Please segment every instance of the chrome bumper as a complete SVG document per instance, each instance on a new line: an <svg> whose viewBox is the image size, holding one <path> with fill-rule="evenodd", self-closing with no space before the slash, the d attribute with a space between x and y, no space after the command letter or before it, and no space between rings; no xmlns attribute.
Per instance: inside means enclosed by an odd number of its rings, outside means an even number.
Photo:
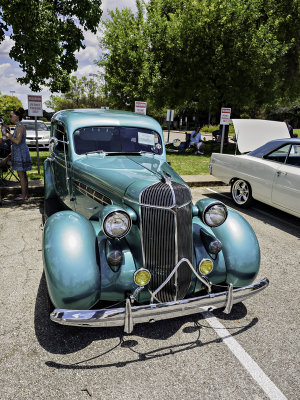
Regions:
<svg viewBox="0 0 300 400"><path fill-rule="evenodd" d="M234 289L230 285L228 290L218 293L211 293L204 296L163 303L135 306L131 306L130 299L126 299L126 306L123 308L107 309L89 310L78 310L56 309L50 314L51 320L60 324L67 325L87 327L101 327L124 326L125 333L131 333L135 324L153 322L201 312L203 308L211 307L214 308L226 307L226 312L230 313L232 304L240 302L251 296L256 294L267 287L269 283L268 278L262 280L245 287Z"/></svg>

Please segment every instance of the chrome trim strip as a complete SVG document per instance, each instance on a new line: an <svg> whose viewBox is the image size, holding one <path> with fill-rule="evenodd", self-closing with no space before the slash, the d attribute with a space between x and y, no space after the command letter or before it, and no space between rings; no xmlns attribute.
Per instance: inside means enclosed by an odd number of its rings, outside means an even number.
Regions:
<svg viewBox="0 0 300 400"><path fill-rule="evenodd" d="M136 306L131 307L130 302L126 302L127 312L125 308L89 310L77 310L55 309L50 315L51 320L62 325L66 325L88 327L102 327L123 326L127 323L127 327L129 334L132 330L134 324L153 322L201 312L201 308L206 307L221 308L226 306L227 301L228 291L218 293L213 293L198 297L164 303ZM240 302L258 293L269 285L269 279L265 278L261 280L245 287L233 289L232 294L232 304ZM124 320L127 313L127 322Z"/></svg>
<svg viewBox="0 0 300 400"><path fill-rule="evenodd" d="M103 205L112 205L113 203L111 199L104 195L100 192L81 182L76 180L73 180L73 184L76 189L81 193L93 199Z"/></svg>

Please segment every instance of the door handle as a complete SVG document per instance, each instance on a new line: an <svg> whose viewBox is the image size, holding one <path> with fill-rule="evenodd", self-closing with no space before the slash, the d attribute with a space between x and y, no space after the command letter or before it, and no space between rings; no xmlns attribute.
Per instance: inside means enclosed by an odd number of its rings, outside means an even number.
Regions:
<svg viewBox="0 0 300 400"><path fill-rule="evenodd" d="M279 178L280 175L284 176L287 175L287 172L277 171L276 173Z"/></svg>

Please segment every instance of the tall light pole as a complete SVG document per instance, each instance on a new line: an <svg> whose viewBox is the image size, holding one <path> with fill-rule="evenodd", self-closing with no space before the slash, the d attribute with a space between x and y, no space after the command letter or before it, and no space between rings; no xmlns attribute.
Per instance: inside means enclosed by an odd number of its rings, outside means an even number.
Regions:
<svg viewBox="0 0 300 400"><path fill-rule="evenodd" d="M12 97L15 92L15 91L12 90L10 91L11 95Z"/></svg>

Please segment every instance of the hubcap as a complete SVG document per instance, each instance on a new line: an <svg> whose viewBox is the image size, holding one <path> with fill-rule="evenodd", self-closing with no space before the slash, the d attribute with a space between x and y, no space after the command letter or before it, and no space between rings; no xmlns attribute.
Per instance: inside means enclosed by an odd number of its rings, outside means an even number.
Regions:
<svg viewBox="0 0 300 400"><path fill-rule="evenodd" d="M249 198L249 189L248 185L245 181L241 180L236 180L238 181L234 182L232 189L232 194L234 201L238 204L245 204Z"/></svg>

